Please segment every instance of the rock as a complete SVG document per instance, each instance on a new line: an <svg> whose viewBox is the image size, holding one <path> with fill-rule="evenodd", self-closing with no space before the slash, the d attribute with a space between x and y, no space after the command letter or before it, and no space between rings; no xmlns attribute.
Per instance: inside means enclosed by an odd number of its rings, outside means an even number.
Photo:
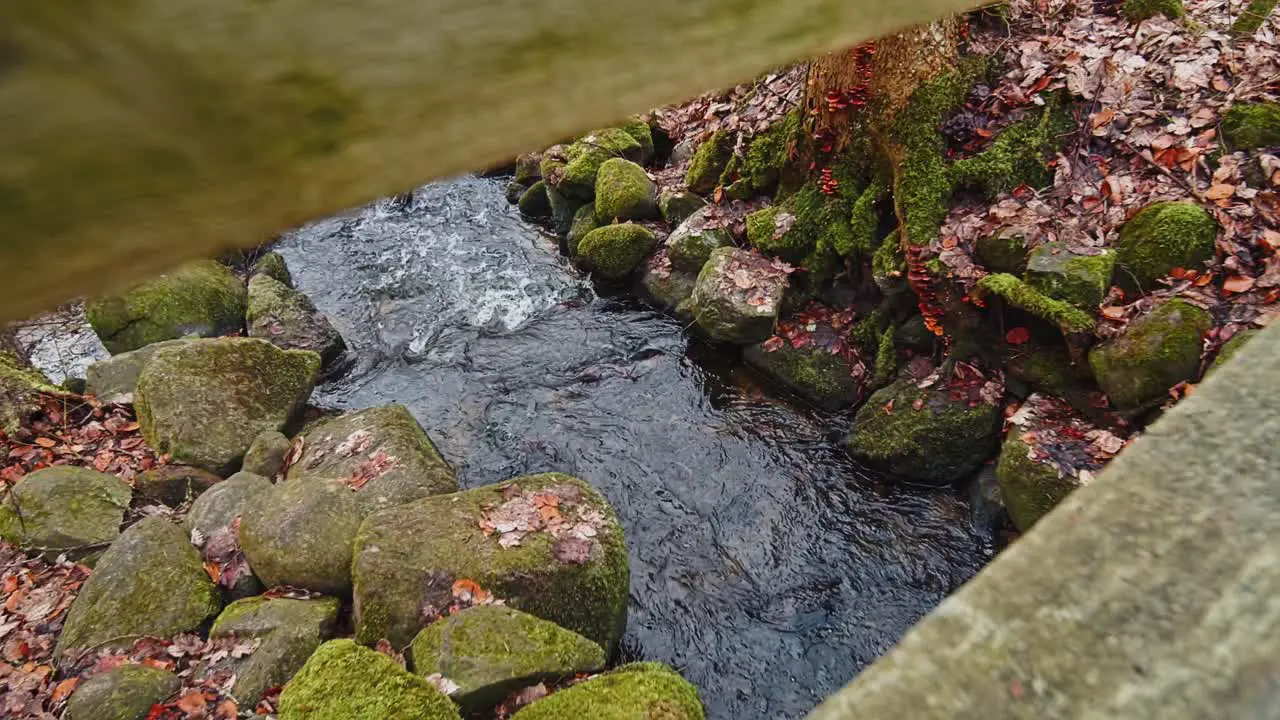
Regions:
<svg viewBox="0 0 1280 720"><path fill-rule="evenodd" d="M1116 254L1111 250L1104 250L1096 254L1086 254L1062 242L1051 242L1040 245L1031 252L1025 273L1025 279L1031 287L1050 297L1068 302L1079 307L1090 310L1100 305L1110 287Z"/></svg>
<svg viewBox="0 0 1280 720"><path fill-rule="evenodd" d="M661 215L672 227L678 226L699 210L708 205L705 200L693 192L684 191L662 190L659 195L658 202Z"/></svg>
<svg viewBox="0 0 1280 720"><path fill-rule="evenodd" d="M568 232L566 236L567 249L570 256L576 256L582 238L588 233L600 227L595 218L595 211L593 202L583 205L576 211Z"/></svg>
<svg viewBox="0 0 1280 720"><path fill-rule="evenodd" d="M716 207L707 206L694 212L670 234L665 243L672 265L677 269L698 273L716 248L733 246L732 232L717 222Z"/></svg>
<svg viewBox="0 0 1280 720"><path fill-rule="evenodd" d="M1123 14L1134 24L1159 15L1163 15L1171 20L1175 20L1184 16L1185 12L1182 0L1126 0L1122 7Z"/></svg>
<svg viewBox="0 0 1280 720"><path fill-rule="evenodd" d="M597 222L604 224L620 221L654 219L659 217L656 198L656 186L640 165L620 158L612 158L601 164L596 180L594 208Z"/></svg>
<svg viewBox="0 0 1280 720"><path fill-rule="evenodd" d="M505 188L504 194L507 202L514 205L519 203L520 198L527 192L529 186L516 182L508 182Z"/></svg>
<svg viewBox="0 0 1280 720"><path fill-rule="evenodd" d="M540 170L540 165L542 157L540 153L535 152L520 155L516 158L513 181L517 183L528 186L539 180L543 179Z"/></svg>
<svg viewBox="0 0 1280 720"><path fill-rule="evenodd" d="M136 392L136 408L144 437L157 452L170 454L175 462L193 465L223 476L236 469L255 436L267 430L282 430L297 417L313 389L321 358L312 351L283 350L263 340L250 338L224 338L198 341L159 351L141 373Z"/></svg>
<svg viewBox="0 0 1280 720"><path fill-rule="evenodd" d="M1159 202L1150 205L1137 213L1122 227L1117 245L1115 282L1128 292L1139 291L1147 292L1158 287L1157 280L1165 276L1175 267L1200 271L1204 271L1204 263L1213 257L1218 226L1216 220L1203 208L1188 202Z"/></svg>
<svg viewBox="0 0 1280 720"><path fill-rule="evenodd" d="M611 653L624 628L629 582L627 555L621 527L606 500L582 480L550 472L452 494L432 497L369 516L357 536L353 567L356 638L364 643L386 638L399 648L409 643L434 612L440 615L454 600L450 590L455 580L469 579L511 607L555 623L595 641ZM534 496L541 496L557 508L556 521L568 521L550 528L537 518ZM486 517L513 531L484 533L479 524Z"/></svg>
<svg viewBox="0 0 1280 720"><path fill-rule="evenodd" d="M550 201L547 192L547 183L541 180L534 183L519 199L518 206L522 214L531 219L546 219L550 217L551 211Z"/></svg>
<svg viewBox="0 0 1280 720"><path fill-rule="evenodd" d="M748 346L763 341L772 336L787 286L787 273L777 270L767 258L751 251L730 247L715 249L699 274L690 303L699 327L715 340Z"/></svg>
<svg viewBox="0 0 1280 720"><path fill-rule="evenodd" d="M468 714L495 705L520 688L546 680L598 672L604 668L607 659L602 648L590 640L555 624L507 607L489 605L472 607L428 625L414 639L411 649L415 673L424 676L439 674L460 687L451 697Z"/></svg>
<svg viewBox="0 0 1280 720"><path fill-rule="evenodd" d="M652 129L647 121L640 117L631 117L620 124L619 128L635 139L641 148L641 157L637 162L644 165L654 156L655 146Z"/></svg>
<svg viewBox="0 0 1280 720"><path fill-rule="evenodd" d="M264 339L285 350L310 350L320 355L322 367L331 364L345 349L345 342L326 317L318 311L308 296L266 275L256 275L249 281L247 320L248 336Z"/></svg>
<svg viewBox="0 0 1280 720"><path fill-rule="evenodd" d="M994 466L984 464L977 472L968 487L967 495L972 525L977 531L994 534L1000 530L1007 511L1003 496L996 477Z"/></svg>
<svg viewBox="0 0 1280 720"><path fill-rule="evenodd" d="M188 532L195 530L205 538L211 537L243 514L248 504L254 497L271 489L273 484L265 477L242 471L235 474L211 488L196 499L187 513L184 523Z"/></svg>
<svg viewBox="0 0 1280 720"><path fill-rule="evenodd" d="M704 196L713 192L718 185L721 177L733 154L734 134L726 130L718 130L697 148L692 158L685 177L685 183L690 191Z"/></svg>
<svg viewBox="0 0 1280 720"><path fill-rule="evenodd" d="M135 479L134 486L139 496L172 507L177 507L196 498L222 481L221 477L197 468L179 465L163 465L141 473Z"/></svg>
<svg viewBox="0 0 1280 720"><path fill-rule="evenodd" d="M550 217L552 229L557 235L566 236L571 229L578 210L590 203L568 196L551 186L547 186L547 192L550 208Z"/></svg>
<svg viewBox="0 0 1280 720"><path fill-rule="evenodd" d="M285 260L279 253L272 251L264 254L255 261L250 271L250 277L258 275L264 275L281 283L290 288L294 288L292 277Z"/></svg>
<svg viewBox="0 0 1280 720"><path fill-rule="evenodd" d="M697 277L694 273L673 268L665 248L660 248L643 266L639 280L640 290L649 302L663 310L672 311L677 317L693 319L688 303L693 293Z"/></svg>
<svg viewBox="0 0 1280 720"><path fill-rule="evenodd" d="M119 536L124 514L130 505L132 492L128 484L118 478L86 468L67 466L55 466L35 471L23 477L12 488L0 509L0 538L30 550L38 550L46 558L53 559L64 552L74 559L95 555Z"/></svg>
<svg viewBox="0 0 1280 720"><path fill-rule="evenodd" d="M136 350L117 354L109 358L89 365L86 372L86 393L94 396L102 403L133 404L138 379L142 371L159 350L194 342L187 339L181 339L152 343Z"/></svg>
<svg viewBox="0 0 1280 720"><path fill-rule="evenodd" d="M938 336L928 329L922 316L918 314L914 314L895 328L893 338L896 348L909 349L918 353L932 353L936 344L939 340Z"/></svg>
<svg viewBox="0 0 1280 720"><path fill-rule="evenodd" d="M259 640L259 645L251 654L233 661L230 667L236 677L230 692L242 706L253 707L265 691L287 683L324 641L332 638L341 602L336 598L320 598L305 600L282 598L249 597L228 605L215 621L210 631L210 638L232 637Z"/></svg>
<svg viewBox="0 0 1280 720"><path fill-rule="evenodd" d="M9 434L16 433L27 418L40 410L40 392L61 392L60 388L54 385L38 370L23 362L15 355L8 351L0 350L0 431Z"/></svg>
<svg viewBox="0 0 1280 720"><path fill-rule="evenodd" d="M820 407L832 410L855 405L861 398L865 385L863 380L855 375L855 369L844 357L830 353L824 348L812 345L797 349L786 343L770 353L761 343L749 346L743 351L743 359L751 366Z"/></svg>
<svg viewBox="0 0 1280 720"><path fill-rule="evenodd" d="M1215 371L1224 364L1249 341L1257 335L1259 331L1255 330L1244 330L1236 333L1231 338L1221 345L1210 367L1206 372L1206 378L1210 372Z"/></svg>
<svg viewBox="0 0 1280 720"><path fill-rule="evenodd" d="M55 657L61 657L71 649L127 647L139 636L167 637L196 629L219 611L221 602L218 590L202 566L200 556L179 527L158 516L143 519L124 532L102 556L71 607L55 651Z"/></svg>
<svg viewBox="0 0 1280 720"><path fill-rule="evenodd" d="M1203 335L1212 328L1212 319L1207 311L1180 299L1172 299L1157 306L1146 314L1130 322L1121 334L1093 348L1089 355L1090 366L1099 385L1117 409L1132 409L1166 396L1167 390L1179 382L1193 380L1199 369Z"/></svg>
<svg viewBox="0 0 1280 720"><path fill-rule="evenodd" d="M428 681L409 673L391 658L347 639L326 641L310 658L280 694L279 720L461 720L450 699Z"/></svg>
<svg viewBox="0 0 1280 720"><path fill-rule="evenodd" d="M628 223L619 225L610 225L598 228L584 235L578 244L578 256L585 269L604 279L616 280L625 278L633 272L658 243L656 236L648 229L640 225Z"/></svg>
<svg viewBox="0 0 1280 720"><path fill-rule="evenodd" d="M994 403L980 400L971 408L968 398L952 399L943 380L928 388L920 388L914 379L905 375L891 384L875 392L857 412L847 446L855 458L879 470L913 481L942 484L962 478L975 470L995 452L999 440L1001 388L993 388Z"/></svg>
<svg viewBox="0 0 1280 720"><path fill-rule="evenodd" d="M90 323L107 349L113 354L135 350L151 343L188 336L212 337L238 331L243 325L247 299L245 285L227 267L215 261L207 260L192 263L134 287L122 295L92 300L86 303L86 312Z"/></svg>
<svg viewBox="0 0 1280 720"><path fill-rule="evenodd" d="M533 703L514 714L511 720L563 720L571 718L589 718L598 720L703 720L704 713L696 688L667 666L656 663L632 663L577 684Z"/></svg>
<svg viewBox="0 0 1280 720"><path fill-rule="evenodd" d="M1088 423L1064 401L1046 395L1032 394L1008 420L1009 429L995 471L1005 504L1016 527L1024 533L1077 488L1087 483L1124 444L1121 439Z"/></svg>
<svg viewBox="0 0 1280 720"><path fill-rule="evenodd" d="M585 201L593 198L599 169L607 161L614 158L620 158L634 162L643 162L643 148L631 135L618 128L609 128L592 132L570 145L565 152L567 163L563 168L558 181L552 183L566 195ZM544 167L544 178L550 177Z"/></svg>
<svg viewBox="0 0 1280 720"><path fill-rule="evenodd" d="M79 683L67 703L64 720L148 720L152 706L163 702L179 690L181 683L178 677L171 672L148 666L132 664L126 664L90 676Z"/></svg>
<svg viewBox="0 0 1280 720"><path fill-rule="evenodd" d="M249 473L260 475L266 478L274 478L284 470L285 458L291 448L292 444L288 437L276 430L267 430L254 438L245 454L242 464L242 470Z"/></svg>
<svg viewBox="0 0 1280 720"><path fill-rule="evenodd" d="M1026 267L1029 253L1026 241L1028 229L1013 227L996 235L980 237L976 243L976 252L986 269L994 273L1007 273L1020 276Z"/></svg>
<svg viewBox="0 0 1280 720"><path fill-rule="evenodd" d="M696 149L696 143L692 137L687 137L674 145L669 160L670 166L677 166L692 159Z"/></svg>
<svg viewBox="0 0 1280 720"><path fill-rule="evenodd" d="M350 589L352 548L357 531L365 515L352 490L343 482L331 480L300 481L287 480L249 499L242 512L239 531L240 546L254 572L267 586L290 585L328 594L343 594Z"/></svg>
<svg viewBox="0 0 1280 720"><path fill-rule="evenodd" d="M345 414L317 425L302 436L303 452L287 473L288 481L308 482L329 481L351 484L358 503L365 514L437 494L455 492L458 486L453 468L446 463L422 427L403 405L387 405ZM352 483L352 479L359 477L359 483Z"/></svg>
<svg viewBox="0 0 1280 720"><path fill-rule="evenodd" d="M1223 137L1233 149L1247 151L1265 147L1280 146L1280 102L1261 102L1236 104L1224 114L1222 122Z"/></svg>

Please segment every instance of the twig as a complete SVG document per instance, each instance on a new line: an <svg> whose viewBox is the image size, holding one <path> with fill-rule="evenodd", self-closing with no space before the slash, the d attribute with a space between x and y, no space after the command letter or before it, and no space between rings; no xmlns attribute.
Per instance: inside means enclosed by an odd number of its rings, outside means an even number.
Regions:
<svg viewBox="0 0 1280 720"><path fill-rule="evenodd" d="M1142 159L1162 174L1180 184L1202 203L1206 201L1197 187L1192 183L1161 165L1152 158L1144 154L1126 140L1121 139L1117 142Z"/></svg>

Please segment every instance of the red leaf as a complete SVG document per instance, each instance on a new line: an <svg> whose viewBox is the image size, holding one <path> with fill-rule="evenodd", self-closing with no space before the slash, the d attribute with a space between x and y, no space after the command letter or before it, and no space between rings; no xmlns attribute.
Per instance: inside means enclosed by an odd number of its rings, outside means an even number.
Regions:
<svg viewBox="0 0 1280 720"><path fill-rule="evenodd" d="M1027 343L1030 339L1030 332L1024 327L1016 327L1009 330L1006 334L1006 341L1012 345L1018 345Z"/></svg>

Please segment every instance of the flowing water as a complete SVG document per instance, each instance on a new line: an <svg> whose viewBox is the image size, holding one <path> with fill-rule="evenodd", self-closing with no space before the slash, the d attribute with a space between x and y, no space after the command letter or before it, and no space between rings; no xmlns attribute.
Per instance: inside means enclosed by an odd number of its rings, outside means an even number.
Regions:
<svg viewBox="0 0 1280 720"><path fill-rule="evenodd" d="M836 440L849 417L820 414L788 402L744 371L728 365L692 340L676 321L634 303L600 297L557 251L555 242L524 223L502 198L502 185L493 179L464 179L421 187L409 202L384 202L296 230L278 244L298 283L344 334L355 355L355 366L344 378L319 388L313 401L352 409L387 403L405 403L426 427L467 488L554 469L591 481L613 503L625 527L631 566L630 610L623 656L670 662L698 686L711 718L798 718L894 643L909 626L982 566L992 553L988 536L971 528L967 505L951 492L884 487L841 453Z"/></svg>

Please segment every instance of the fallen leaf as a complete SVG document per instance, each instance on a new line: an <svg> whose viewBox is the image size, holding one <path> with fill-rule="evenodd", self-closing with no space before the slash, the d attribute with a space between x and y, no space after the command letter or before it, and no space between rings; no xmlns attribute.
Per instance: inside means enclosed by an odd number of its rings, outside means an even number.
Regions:
<svg viewBox="0 0 1280 720"><path fill-rule="evenodd" d="M1211 200L1220 200L1230 197L1234 194L1236 189L1234 185L1226 184L1214 184L1209 189L1204 192L1204 197Z"/></svg>
<svg viewBox="0 0 1280 720"><path fill-rule="evenodd" d="M1224 292L1231 293L1241 293L1246 292L1253 288L1255 281L1252 277L1237 275L1233 275L1224 281L1223 286Z"/></svg>
<svg viewBox="0 0 1280 720"><path fill-rule="evenodd" d="M1016 327L1009 330L1006 334L1006 340L1009 344L1016 345L1027 343L1031 338L1029 330L1024 327Z"/></svg>

